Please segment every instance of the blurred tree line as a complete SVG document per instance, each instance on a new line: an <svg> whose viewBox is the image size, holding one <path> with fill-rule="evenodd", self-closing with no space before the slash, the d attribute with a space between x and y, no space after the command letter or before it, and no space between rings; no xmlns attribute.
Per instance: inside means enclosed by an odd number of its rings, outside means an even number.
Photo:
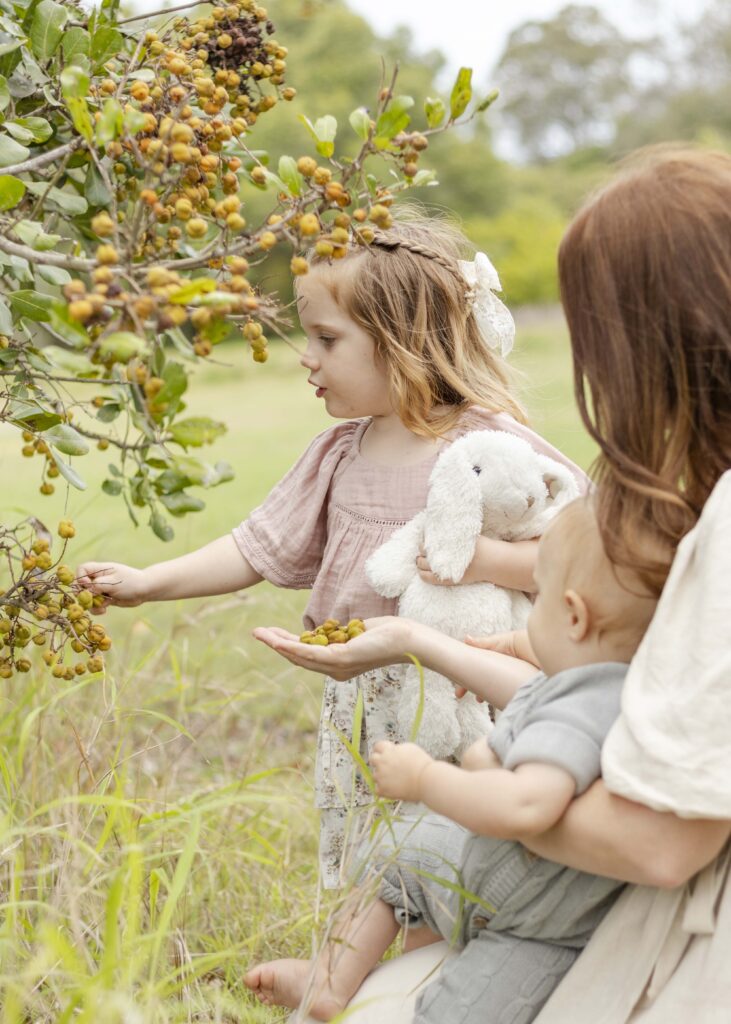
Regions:
<svg viewBox="0 0 731 1024"><path fill-rule="evenodd" d="M465 130L434 138L420 165L435 169L439 187L414 189L406 198L457 215L475 246L487 251L498 267L508 301L513 305L556 301L555 253L564 228L582 198L607 176L609 165L640 145L680 139L731 148L731 3L727 0L709 0L701 15L685 23L682 38L629 39L592 5L570 4L550 19L529 21L514 30L489 81L475 81L476 93L500 87L499 102ZM414 97L414 128L424 121L420 111L426 98L449 93L441 75L446 61L438 51L417 54L408 28L383 37L343 0L271 0L270 13L282 38L297 40L288 58L289 80L297 87L297 98L274 124L257 126L257 143L267 150L273 165L281 153L307 152L308 135L298 116L314 118L333 113L345 138L351 111L389 81L394 64L400 65L397 92ZM266 261L267 281L286 295L290 286L286 259ZM494 152L494 129L497 124L510 142L516 159L499 159Z"/></svg>

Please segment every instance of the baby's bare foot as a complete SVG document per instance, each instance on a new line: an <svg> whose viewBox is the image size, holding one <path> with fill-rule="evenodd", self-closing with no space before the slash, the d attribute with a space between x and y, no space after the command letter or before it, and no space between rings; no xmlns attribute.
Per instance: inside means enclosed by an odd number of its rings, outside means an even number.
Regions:
<svg viewBox="0 0 731 1024"><path fill-rule="evenodd" d="M245 975L244 982L254 993L261 1002L267 1005L278 1005L294 1009L299 1007L306 995L313 998L308 1012L318 1020L329 1021L344 1009L346 1003L337 997L325 980L321 982L317 980L310 986L312 967L312 961L291 959L282 959L263 964L254 968Z"/></svg>

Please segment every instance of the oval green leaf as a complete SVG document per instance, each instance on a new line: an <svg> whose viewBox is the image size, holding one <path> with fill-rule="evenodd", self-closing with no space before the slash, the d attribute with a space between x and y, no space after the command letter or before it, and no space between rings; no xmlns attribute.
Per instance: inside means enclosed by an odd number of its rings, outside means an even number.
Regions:
<svg viewBox="0 0 731 1024"><path fill-rule="evenodd" d="M9 210L16 206L22 199L26 191L25 183L20 179L10 175L0 175L0 211Z"/></svg>

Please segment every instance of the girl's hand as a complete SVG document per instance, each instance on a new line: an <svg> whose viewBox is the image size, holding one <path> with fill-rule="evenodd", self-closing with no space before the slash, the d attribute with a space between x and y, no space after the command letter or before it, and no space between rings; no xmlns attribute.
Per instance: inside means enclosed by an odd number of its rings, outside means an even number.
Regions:
<svg viewBox="0 0 731 1024"><path fill-rule="evenodd" d="M367 670L408 661L406 654L409 648L409 625L408 620L390 616L365 619L366 632L343 644L334 644L327 646L308 645L300 642L298 636L278 627L258 627L252 635L292 663L312 671L323 673L337 680L346 680Z"/></svg>
<svg viewBox="0 0 731 1024"><path fill-rule="evenodd" d="M86 562L78 568L75 582L78 587L90 590L94 595L102 595L105 599L103 605L91 607L94 614L104 614L108 606L133 607L141 604L148 599L147 577L144 571L120 563L110 562Z"/></svg>
<svg viewBox="0 0 731 1024"><path fill-rule="evenodd" d="M417 745L412 743L398 745L388 741L379 741L375 745L370 759L378 795L382 797L418 802L420 798L420 782L423 771L433 762L433 758Z"/></svg>
<svg viewBox="0 0 731 1024"><path fill-rule="evenodd" d="M538 540L533 540L509 542L481 536L477 540L474 557L461 579L457 581L445 580L440 578L433 573L423 547L415 561L422 581L437 586L449 586L488 582L504 587L530 593L535 592L535 583L533 578Z"/></svg>
<svg viewBox="0 0 731 1024"><path fill-rule="evenodd" d="M465 637L465 643L471 646L504 654L530 663L540 668L539 663L531 645L528 635L527 630L514 630L507 632L499 633L483 638Z"/></svg>

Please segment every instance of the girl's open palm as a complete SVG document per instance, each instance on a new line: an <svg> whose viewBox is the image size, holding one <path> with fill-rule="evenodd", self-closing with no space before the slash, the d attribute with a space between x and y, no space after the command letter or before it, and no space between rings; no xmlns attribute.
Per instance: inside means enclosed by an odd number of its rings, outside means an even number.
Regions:
<svg viewBox="0 0 731 1024"><path fill-rule="evenodd" d="M406 652L408 645L406 637L405 620L392 616L365 619L366 631L347 643L324 646L309 645L300 642L298 636L278 627L258 627L253 632L253 636L274 650L292 663L312 671L321 672L337 680L346 680L369 669L407 661Z"/></svg>
<svg viewBox="0 0 731 1024"><path fill-rule="evenodd" d="M142 603L147 599L146 586L146 577L144 571L120 563L110 562L86 562L77 569L76 584L96 594L104 597L106 603L92 609L95 614L104 614L108 605L123 607L133 607Z"/></svg>

